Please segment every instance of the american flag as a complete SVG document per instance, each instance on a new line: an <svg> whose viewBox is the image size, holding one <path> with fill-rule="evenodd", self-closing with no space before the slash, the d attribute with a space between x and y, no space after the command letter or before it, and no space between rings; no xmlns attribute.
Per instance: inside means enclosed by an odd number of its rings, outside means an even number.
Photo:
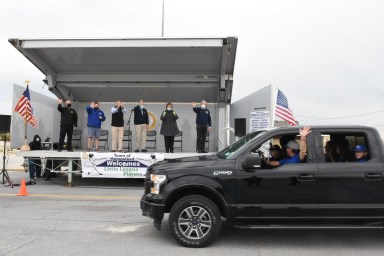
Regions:
<svg viewBox="0 0 384 256"><path fill-rule="evenodd" d="M38 123L39 120L33 115L32 108L30 101L30 95L28 85L27 87L23 94L19 100L14 110L14 111L19 113L23 118L35 128L39 128Z"/></svg>
<svg viewBox="0 0 384 256"><path fill-rule="evenodd" d="M284 95L282 91L278 90L277 98L276 109L275 115L280 118L287 122L290 126L295 126L297 125L294 118L291 110L289 109L287 97Z"/></svg>

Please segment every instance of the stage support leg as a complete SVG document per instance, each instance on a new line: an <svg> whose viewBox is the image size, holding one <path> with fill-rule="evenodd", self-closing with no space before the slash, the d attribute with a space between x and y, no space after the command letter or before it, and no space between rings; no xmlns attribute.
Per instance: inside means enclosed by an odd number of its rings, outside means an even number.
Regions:
<svg viewBox="0 0 384 256"><path fill-rule="evenodd" d="M70 187L72 186L72 182L73 166L73 160L69 160L68 163L68 186Z"/></svg>

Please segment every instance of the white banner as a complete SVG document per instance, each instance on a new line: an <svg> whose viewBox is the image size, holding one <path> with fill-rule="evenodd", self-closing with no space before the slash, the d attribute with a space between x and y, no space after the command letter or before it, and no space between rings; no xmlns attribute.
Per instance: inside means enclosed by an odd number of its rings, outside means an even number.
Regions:
<svg viewBox="0 0 384 256"><path fill-rule="evenodd" d="M270 127L270 111L253 111L255 112L250 112L250 132L256 131L256 130Z"/></svg>
<svg viewBox="0 0 384 256"><path fill-rule="evenodd" d="M156 162L164 160L164 155L159 153L146 154L140 153L107 153L85 152L81 152L82 177L117 178L144 178L148 167Z"/></svg>

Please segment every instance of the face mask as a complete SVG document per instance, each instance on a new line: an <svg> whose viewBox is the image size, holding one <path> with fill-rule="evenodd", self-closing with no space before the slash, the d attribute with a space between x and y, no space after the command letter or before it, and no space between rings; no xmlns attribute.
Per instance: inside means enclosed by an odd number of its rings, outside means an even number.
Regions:
<svg viewBox="0 0 384 256"><path fill-rule="evenodd" d="M170 111L173 109L168 107L167 110Z"/></svg>
<svg viewBox="0 0 384 256"><path fill-rule="evenodd" d="M67 107L70 108L71 106L71 104L67 104Z"/></svg>
<svg viewBox="0 0 384 256"><path fill-rule="evenodd" d="M36 141L39 142L41 140L38 138L36 138Z"/></svg>
<svg viewBox="0 0 384 256"><path fill-rule="evenodd" d="M204 104L200 106L202 107L200 108L205 109L206 105L205 106Z"/></svg>
<svg viewBox="0 0 384 256"><path fill-rule="evenodd" d="M93 109L97 110L100 108L96 107Z"/></svg>

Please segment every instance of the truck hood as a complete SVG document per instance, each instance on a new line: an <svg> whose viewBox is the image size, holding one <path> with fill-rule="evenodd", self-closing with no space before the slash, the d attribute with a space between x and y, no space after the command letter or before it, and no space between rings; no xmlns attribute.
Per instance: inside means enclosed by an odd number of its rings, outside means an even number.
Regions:
<svg viewBox="0 0 384 256"><path fill-rule="evenodd" d="M151 166L151 171L165 170L184 169L188 168L205 167L214 164L218 161L218 157L215 155L201 155L203 156L198 156L188 157L173 159L169 159L158 162Z"/></svg>

